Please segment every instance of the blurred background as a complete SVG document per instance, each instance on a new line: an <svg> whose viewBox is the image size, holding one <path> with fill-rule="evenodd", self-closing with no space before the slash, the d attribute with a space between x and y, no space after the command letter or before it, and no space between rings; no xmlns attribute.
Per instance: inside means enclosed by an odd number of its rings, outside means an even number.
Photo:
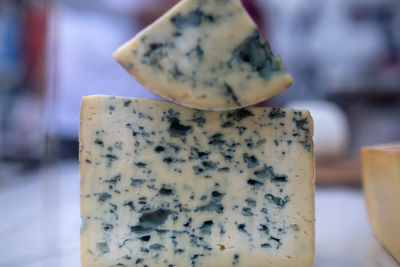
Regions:
<svg viewBox="0 0 400 267"><path fill-rule="evenodd" d="M16 225L30 218L25 211L7 209L10 202L16 201L18 207L28 202L37 204L30 212L39 216L38 228L53 229L56 220L56 230L47 232L49 240L56 243L66 238L60 231L66 218L73 212L79 213L78 134L80 99L82 95L103 94L139 97L158 98L135 81L111 57L113 51L177 2L173 0L57 0L0 0L0 210L13 219L0 221L0 249L9 247L4 240L15 240L5 234ZM400 0L242 0L245 6L271 44L274 53L280 55L287 70L294 78L295 84L282 94L268 101L265 105L310 109L315 121L315 139L317 158L317 186L351 186L353 191L360 186L360 173L359 150L361 146L400 140ZM61 196L71 197L72 193L76 207L69 211ZM45 209L54 205L65 213L49 215ZM11 265L14 253L10 253L6 266L43 266L39 265ZM71 247L58 249L76 253L76 244L71 239ZM40 249L33 243L31 249ZM48 247L43 245L44 250L46 255ZM46 216L53 216L49 222Z"/></svg>

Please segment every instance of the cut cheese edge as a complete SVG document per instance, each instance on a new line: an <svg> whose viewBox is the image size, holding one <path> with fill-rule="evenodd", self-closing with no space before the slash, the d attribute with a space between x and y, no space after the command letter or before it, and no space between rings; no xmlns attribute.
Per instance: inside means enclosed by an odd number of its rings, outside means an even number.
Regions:
<svg viewBox="0 0 400 267"><path fill-rule="evenodd" d="M313 123L309 112L257 107L228 112L215 112L192 110L169 102L145 99L98 96L89 96L82 99L80 134L81 210L83 222L81 233L82 266L268 266L312 266L314 252L314 182Z"/></svg>
<svg viewBox="0 0 400 267"><path fill-rule="evenodd" d="M396 259L400 262L400 171L400 142L367 147L362 149L362 164L363 184L368 212L370 221L375 234L378 239Z"/></svg>
<svg viewBox="0 0 400 267"><path fill-rule="evenodd" d="M292 84L292 77L286 73L279 57L273 55L267 42L262 40L257 27L242 5L240 0L183 0L159 19L117 50L113 56L137 81L150 90L166 99L182 105L194 108L208 110L229 110L252 105L268 99L282 92Z"/></svg>

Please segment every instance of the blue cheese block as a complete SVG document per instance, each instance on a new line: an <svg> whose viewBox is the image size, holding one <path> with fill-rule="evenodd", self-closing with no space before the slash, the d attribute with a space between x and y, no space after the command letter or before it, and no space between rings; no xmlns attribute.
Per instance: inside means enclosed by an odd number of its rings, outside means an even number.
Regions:
<svg viewBox="0 0 400 267"><path fill-rule="evenodd" d="M83 266L245 266L311 266L314 254L314 182L313 123L309 112L259 107L241 109L230 112L216 112L192 110L169 102L145 99L112 97L108 96L83 97L80 130L81 213L83 222L81 233L81 249Z"/></svg>
<svg viewBox="0 0 400 267"><path fill-rule="evenodd" d="M228 110L248 106L265 100L282 92L292 84L292 77L286 73L279 57L272 54L269 44L262 39L256 25L242 5L240 0L183 0L158 20L121 47L114 53L114 57L136 80L155 93L178 104L199 109L210 110Z"/></svg>

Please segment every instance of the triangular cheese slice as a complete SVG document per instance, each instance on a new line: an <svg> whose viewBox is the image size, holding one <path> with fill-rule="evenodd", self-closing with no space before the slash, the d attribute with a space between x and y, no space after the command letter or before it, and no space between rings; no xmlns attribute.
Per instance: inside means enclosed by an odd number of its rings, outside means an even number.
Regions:
<svg viewBox="0 0 400 267"><path fill-rule="evenodd" d="M182 0L172 9L117 50L113 56L136 80L153 92L169 100L185 106L201 109L212 110L228 110L248 106L265 100L282 92L292 84L292 77L285 72L279 57L273 55L267 42L262 39L256 25L242 5L240 0Z"/></svg>

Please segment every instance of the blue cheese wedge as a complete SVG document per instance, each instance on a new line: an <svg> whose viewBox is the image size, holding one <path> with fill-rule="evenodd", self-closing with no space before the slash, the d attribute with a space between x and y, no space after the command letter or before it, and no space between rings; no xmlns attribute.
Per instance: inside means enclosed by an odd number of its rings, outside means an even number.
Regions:
<svg viewBox="0 0 400 267"><path fill-rule="evenodd" d="M312 266L314 252L314 182L313 123L309 112L259 107L246 108L234 111L216 112L193 110L169 102L145 99L98 96L89 96L82 99L80 134L81 211L83 222L81 232L82 266L269 266Z"/></svg>
<svg viewBox="0 0 400 267"><path fill-rule="evenodd" d="M199 109L210 110L229 110L248 106L265 100L282 92L292 84L292 77L286 73L279 57L272 54L269 44L262 39L256 25L242 5L240 0L183 0L158 20L121 47L114 53L114 57L136 80L155 93L178 104Z"/></svg>

